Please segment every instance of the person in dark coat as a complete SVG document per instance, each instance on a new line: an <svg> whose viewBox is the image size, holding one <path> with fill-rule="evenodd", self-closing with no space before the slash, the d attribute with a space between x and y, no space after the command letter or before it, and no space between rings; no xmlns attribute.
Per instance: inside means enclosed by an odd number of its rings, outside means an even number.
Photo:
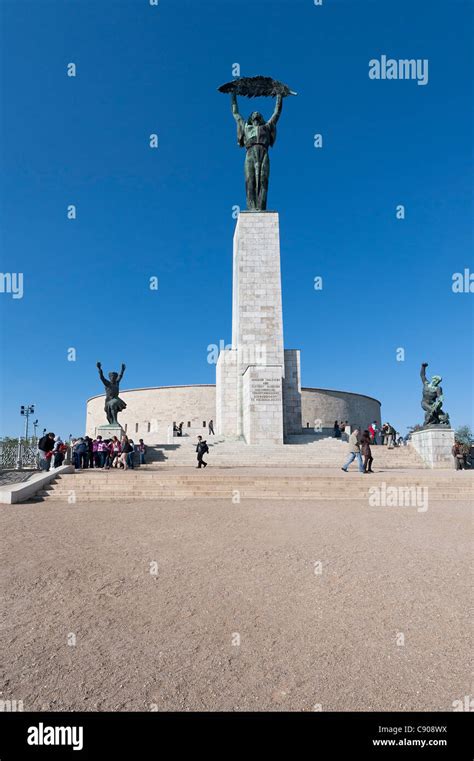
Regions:
<svg viewBox="0 0 474 761"><path fill-rule="evenodd" d="M94 461L93 442L92 438L88 436L85 436L84 440L87 445L88 453L87 459L88 461L88 467L93 469L94 465Z"/></svg>
<svg viewBox="0 0 474 761"><path fill-rule="evenodd" d="M74 446L74 451L75 455L74 459L75 463L75 467L78 469L87 469L88 465L88 445L84 438L80 437Z"/></svg>
<svg viewBox="0 0 474 761"><path fill-rule="evenodd" d="M339 426L337 419L334 424L333 431L334 438L341 438L341 430Z"/></svg>
<svg viewBox="0 0 474 761"><path fill-rule="evenodd" d="M202 440L202 436L198 436L198 442L196 448L198 465L196 467L201 469L201 466L205 468L207 466L207 462L204 462L203 458L204 454L209 451L208 446L205 440Z"/></svg>
<svg viewBox="0 0 474 761"><path fill-rule="evenodd" d="M38 444L39 456L39 466L41 470L49 471L51 463L51 454L54 448L55 442L55 434L52 432L42 436Z"/></svg>
<svg viewBox="0 0 474 761"><path fill-rule="evenodd" d="M371 441L371 437L369 431L365 430L362 435L360 445L361 449L361 453L364 458L364 473L373 473L372 466L373 458L371 454L371 449L370 445Z"/></svg>

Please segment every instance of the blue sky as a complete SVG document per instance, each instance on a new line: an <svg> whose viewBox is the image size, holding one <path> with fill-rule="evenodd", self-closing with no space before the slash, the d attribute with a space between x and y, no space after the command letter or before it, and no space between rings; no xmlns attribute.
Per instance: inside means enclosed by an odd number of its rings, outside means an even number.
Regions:
<svg viewBox="0 0 474 761"><path fill-rule="evenodd" d="M3 366L0 435L18 435L21 429L20 404L35 403L39 425L64 435L83 432L86 398L102 391L94 364L101 359L105 372L128 364L122 388L215 382L215 367L207 362L207 345L231 339L232 206L245 206L243 174L244 151L238 148L229 100L216 87L232 78L232 65L239 62L242 76L269 75L287 82L299 97L286 99L272 154L268 208L280 212L285 346L302 350L302 385L366 393L382 400L382 416L404 432L411 423L421 422L419 364L428 360L428 373L442 374L446 408L455 424L472 423L472 293L452 293L452 274L473 266L472 139L472 4L466 0L326 1L318 8L309 0L200 1L161 0L156 8L147 1L1 0L1 271L24 273L23 299L0 293ZM429 81L425 87L414 81L369 80L368 61L381 57L429 59ZM263 98L256 106L269 117L274 102ZM77 220L67 220L67 205L77 206ZM239 101L243 115L256 107L243 98ZM313 134L323 134L323 149L314 149ZM75 79L65 75L70 61L78 65ZM149 134L159 135L159 149L149 148ZM405 205L406 219L396 220L396 205ZM323 276L323 290L314 291L314 277ZM151 276L159 277L158 291L148 289ZM395 358L399 346L406 350L403 363ZM67 361L70 347L76 350L76 362Z"/></svg>

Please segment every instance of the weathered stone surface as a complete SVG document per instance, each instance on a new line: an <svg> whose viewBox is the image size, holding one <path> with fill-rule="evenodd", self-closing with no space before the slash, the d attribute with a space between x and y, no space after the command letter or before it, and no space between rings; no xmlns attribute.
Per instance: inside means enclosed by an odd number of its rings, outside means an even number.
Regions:
<svg viewBox="0 0 474 761"><path fill-rule="evenodd" d="M236 436L238 425L238 414L237 399L238 395L237 372L237 352L234 350L226 349L220 353L217 364L216 371L216 433L231 438Z"/></svg>
<svg viewBox="0 0 474 761"><path fill-rule="evenodd" d="M445 468L450 466L454 468L454 462L451 450L454 444L454 430L445 427L439 426L425 429L412 432L411 439L412 446L419 454L428 466L432 468Z"/></svg>
<svg viewBox="0 0 474 761"><path fill-rule="evenodd" d="M100 435L104 440L113 438L115 436L120 440L125 432L120 424L105 424L98 425L95 430L94 435L95 437Z"/></svg>
<svg viewBox="0 0 474 761"><path fill-rule="evenodd" d="M285 372L283 382L283 410L284 436L301 433L302 423L302 403L301 388L300 365L300 350L284 350Z"/></svg>
<svg viewBox="0 0 474 761"><path fill-rule="evenodd" d="M248 364L280 366L284 372L282 304L281 299L280 255L278 214L274 212L247 213L243 211L238 218L234 236L232 346L238 350L238 369L242 374Z"/></svg>
<svg viewBox="0 0 474 761"><path fill-rule="evenodd" d="M220 411L219 419L226 422L225 435L243 436L248 443L283 443L283 409L282 380L284 373L283 326L281 292L279 230L278 214L274 212L247 213L242 211L237 221L234 237L233 268L233 290L232 345L235 355L236 395L226 393L230 383L230 372L222 371L225 361L224 357L217 373L217 398ZM269 384L274 384L274 391L271 400L268 394ZM234 431L229 430L235 419L236 424ZM224 427L219 427L219 433L224 433ZM263 391L265 384L267 389L266 396Z"/></svg>
<svg viewBox="0 0 474 761"><path fill-rule="evenodd" d="M314 428L321 424L322 429L332 429L335 421L348 421L352 427L367 428L369 424L375 420L380 428L381 422L381 406L379 401L373 397L337 390L302 387L302 429Z"/></svg>
<svg viewBox="0 0 474 761"><path fill-rule="evenodd" d="M207 424L210 419L216 420L216 394L214 385L169 386L124 390L120 393L128 408L122 412L120 419L125 432L133 438L138 436L150 441L165 441L167 427L174 422L184 421L184 429L187 430L189 421L192 428L204 427L203 423ZM87 400L87 409L86 431L88 435L95 435L96 428L103 423L104 394Z"/></svg>
<svg viewBox="0 0 474 761"><path fill-rule="evenodd" d="M243 435L247 444L283 444L283 418L282 411L283 407L282 390L281 365L274 366L251 366L247 367L242 377L242 417Z"/></svg>

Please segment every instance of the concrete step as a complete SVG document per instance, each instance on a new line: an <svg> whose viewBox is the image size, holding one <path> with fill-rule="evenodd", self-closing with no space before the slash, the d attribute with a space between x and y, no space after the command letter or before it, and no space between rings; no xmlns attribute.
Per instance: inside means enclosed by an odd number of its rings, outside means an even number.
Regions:
<svg viewBox="0 0 474 761"><path fill-rule="evenodd" d="M159 481L148 483L131 482L120 484L91 483L85 484L72 483L67 481L51 486L47 486L44 490L49 493L71 490L80 491L95 491L115 493L125 490L133 493L134 490L147 491L186 488L190 489L249 488L257 488L272 491L294 490L307 491L331 491L352 493L358 489L367 489L373 486L379 486L383 483L379 480L369 479L364 477L363 481L346 483L346 484L322 481L309 482L303 483L297 480L290 482L280 482L273 479L258 481L242 481L238 479L226 480L215 480L204 478L199 481ZM388 485L397 487L406 486L427 486L430 490L445 491L452 491L459 494L465 493L472 494L473 490L471 484L459 485L450 483L436 484L407 479L403 482L399 481L389 481Z"/></svg>
<svg viewBox="0 0 474 761"><path fill-rule="evenodd" d="M83 494L76 496L76 502L127 502L145 500L159 500L214 499L223 499L231 501L234 495L228 492L223 493L209 492L169 492L165 494L148 494L120 495L112 497L102 494ZM257 492L253 493L240 494L240 500L251 499L260 501L265 500L300 501L304 500L323 501L334 501L334 497L327 494L302 494L297 496L289 494L273 494ZM350 497L337 497L341 501L368 501L368 494L364 495L354 495ZM446 502L459 502L459 497L452 495L439 495L435 499ZM67 497L59 495L52 495L47 497L48 502L67 502ZM38 501L45 497L38 496Z"/></svg>
<svg viewBox="0 0 474 761"><path fill-rule="evenodd" d="M212 477L209 471L201 471L202 477L191 477L161 478L125 479L120 481L108 480L77 480L64 478L53 484L49 484L46 488L53 489L68 487L90 489L105 488L115 489L126 488L150 488L157 486L191 484L199 486L204 482L216 486L220 484L266 485L270 488L274 485L280 488L287 486L303 488L314 488L319 486L339 488L351 488L363 478L364 482L379 484L384 482L396 485L412 484L421 485L428 485L432 488L444 488L448 486L454 489L473 489L470 482L436 481L413 477L406 473L404 478L393 479L389 473L370 474L370 478L353 470L344 480L338 478L336 484L334 479L326 478L305 478L293 477L288 479L271 477L247 478L240 478L237 474L229 477Z"/></svg>
<svg viewBox="0 0 474 761"><path fill-rule="evenodd" d="M205 492L212 493L223 492L230 493L235 490L244 491L252 491L269 494L292 494L297 495L305 493L310 494L329 494L335 497L352 496L357 493L366 494L373 485L380 488L380 484L372 482L372 486L357 486L334 489L324 485L304 486L299 484L277 485L270 488L268 484L242 484L238 482L226 484L221 483L213 484L204 482L200 484L160 484L152 485L147 488L143 486L116 488L93 487L89 488L76 488L65 485L61 488L44 489L39 494L44 495L60 494L66 496L72 491L77 494L87 493L102 494L112 496L143 494L147 493L158 494L182 491L201 494ZM443 488L439 487L434 488L426 484L410 484L406 487L427 488L437 497L442 494L451 494L460 498L467 497L472 497L472 489L461 489L448 485ZM397 488L406 485L394 484L388 484Z"/></svg>
<svg viewBox="0 0 474 761"><path fill-rule="evenodd" d="M237 471L223 473L221 469L201 470L199 474L194 473L194 468L188 473L182 471L150 472L138 475L125 473L110 477L99 473L93 476L66 474L47 486L53 489L66 484L78 488L119 488L126 486L133 488L140 485L149 486L160 484L174 484L191 483L201 485L204 479L209 483L273 484L280 486L296 484L301 487L324 484L326 486L334 485L338 488L350 487L363 476L353 469L346 476L336 473L333 477L329 475L309 474L269 475L241 473ZM423 471L385 472L380 471L372 474L365 480L376 483L386 482L402 485L406 483L428 485L432 488L441 488L448 485L458 489L473 488L474 478L463 478L455 474L438 476L441 471L426 471L426 477Z"/></svg>
<svg viewBox="0 0 474 761"><path fill-rule="evenodd" d="M202 484L200 486L184 485L180 487L156 487L148 489L125 489L108 491L101 489L88 489L80 490L70 489L44 490L38 493L39 497L51 499L53 498L66 501L73 493L78 501L87 498L92 499L124 500L133 501L144 498L150 498L161 499L170 497L209 498L224 498L229 499L237 492L244 498L268 499L272 498L287 499L294 501L301 499L330 499L335 500L368 499L370 487L349 489L311 488L302 488L298 486L291 488L273 488L235 484L230 486ZM472 491L468 490L462 491L448 488L440 489L431 489L427 487L428 498L432 500L462 500L466 501L472 499Z"/></svg>
<svg viewBox="0 0 474 761"><path fill-rule="evenodd" d="M161 500L166 499L222 499L231 500L235 494L235 490L211 490L203 488L191 490L170 490L142 492L138 491L109 494L101 492L76 492L75 497L76 501L122 501L133 502L138 500L147 499ZM367 502L369 498L368 490L352 493L338 493L310 491L278 491L238 489L240 499L254 499L259 500L274 499L285 500L293 502L303 500L338 500L343 501L362 500ZM468 501L471 497L451 492L436 492L436 496L428 497L430 501ZM66 502L71 496L69 492L48 493L38 494L38 498Z"/></svg>
<svg viewBox="0 0 474 761"><path fill-rule="evenodd" d="M254 474L250 468L246 471L237 469L230 472L223 472L218 469L201 471L198 475L193 468L180 471L172 469L128 471L85 471L60 476L37 495L38 499L67 501L73 492L77 501L123 501L173 499L214 498L229 500L238 490L241 499L332 500L368 500L370 487L385 485L399 487L427 487L429 500L472 500L474 495L474 473L467 472L419 470L411 472L407 470L375 473L369 477L354 470L347 474L342 474L340 470L310 473L302 471L285 472L262 468Z"/></svg>

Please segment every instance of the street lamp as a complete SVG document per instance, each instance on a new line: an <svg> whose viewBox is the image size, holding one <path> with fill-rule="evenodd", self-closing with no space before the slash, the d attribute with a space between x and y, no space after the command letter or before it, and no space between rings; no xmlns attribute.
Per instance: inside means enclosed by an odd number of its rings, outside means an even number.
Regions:
<svg viewBox="0 0 474 761"><path fill-rule="evenodd" d="M25 417L25 438L26 442L28 439L28 432L29 416L34 414L34 405L22 405L20 409L20 414Z"/></svg>
<svg viewBox="0 0 474 761"><path fill-rule="evenodd" d="M34 414L34 405L22 405L20 408L20 413L25 419L25 446L27 445L28 435L28 430L29 416ZM22 446L21 437L20 435L18 442L17 466L18 470L22 468Z"/></svg>
<svg viewBox="0 0 474 761"><path fill-rule="evenodd" d="M34 437L36 443L37 437L37 435L38 419L35 419L37 420L33 421L34 433Z"/></svg>

